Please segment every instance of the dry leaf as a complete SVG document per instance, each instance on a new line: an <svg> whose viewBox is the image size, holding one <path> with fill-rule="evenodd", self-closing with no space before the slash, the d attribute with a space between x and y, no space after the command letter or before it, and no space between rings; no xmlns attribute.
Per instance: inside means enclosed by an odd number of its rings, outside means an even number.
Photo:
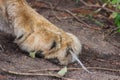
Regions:
<svg viewBox="0 0 120 80"><path fill-rule="evenodd" d="M65 67L61 69L58 73L60 76L64 76L67 72L67 67L65 65Z"/></svg>

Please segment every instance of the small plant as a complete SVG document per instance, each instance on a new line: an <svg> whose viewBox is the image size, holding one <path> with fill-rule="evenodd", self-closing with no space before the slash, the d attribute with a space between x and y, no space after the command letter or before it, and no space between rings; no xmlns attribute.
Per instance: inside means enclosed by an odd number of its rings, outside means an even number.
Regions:
<svg viewBox="0 0 120 80"><path fill-rule="evenodd" d="M118 32L120 32L120 13L117 13L116 17L115 18L115 24L118 28Z"/></svg>
<svg viewBox="0 0 120 80"><path fill-rule="evenodd" d="M120 9L120 0L111 0L111 4L115 6L117 8L115 9Z"/></svg>
<svg viewBox="0 0 120 80"><path fill-rule="evenodd" d="M107 5L110 5L116 9L116 12L113 12L111 15L111 16L114 20L115 25L118 27L118 32L120 32L120 12L119 14L120 8L120 0L103 0L107 3L109 4Z"/></svg>

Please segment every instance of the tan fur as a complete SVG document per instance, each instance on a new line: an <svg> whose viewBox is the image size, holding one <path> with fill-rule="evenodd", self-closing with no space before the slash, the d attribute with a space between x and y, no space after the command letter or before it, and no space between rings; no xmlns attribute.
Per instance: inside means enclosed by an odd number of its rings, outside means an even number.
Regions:
<svg viewBox="0 0 120 80"><path fill-rule="evenodd" d="M16 37L15 41L21 49L27 51L27 52L36 51L40 51L40 50L44 52L42 53L47 59L56 58L60 61L60 64L67 65L69 63L73 62L74 60L71 54L68 54L67 50L72 49L73 52L78 56L81 51L81 46L80 42L77 37L70 33L68 33L57 27L42 16L39 14L29 6L25 0L0 0L0 7L2 10L4 15L10 23L10 25L12 25L14 29L14 33L13 33ZM53 44L53 42L56 42L56 46L52 49L50 49Z"/></svg>

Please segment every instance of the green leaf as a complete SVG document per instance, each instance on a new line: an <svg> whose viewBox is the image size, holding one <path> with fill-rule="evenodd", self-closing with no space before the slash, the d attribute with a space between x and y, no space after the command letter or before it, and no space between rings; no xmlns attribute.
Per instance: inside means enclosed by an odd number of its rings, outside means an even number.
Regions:
<svg viewBox="0 0 120 80"><path fill-rule="evenodd" d="M58 75L63 76L67 73L67 67L65 65L65 67L61 69L58 73Z"/></svg>
<svg viewBox="0 0 120 80"><path fill-rule="evenodd" d="M112 18L116 18L118 14L117 12L113 12L111 15Z"/></svg>
<svg viewBox="0 0 120 80"><path fill-rule="evenodd" d="M119 28L118 31L119 33L120 31L120 14L117 14L116 18L115 19L115 25Z"/></svg>
<svg viewBox="0 0 120 80"><path fill-rule="evenodd" d="M120 9L120 5L118 5L118 9Z"/></svg>
<svg viewBox="0 0 120 80"><path fill-rule="evenodd" d="M117 0L118 3L120 3L120 0Z"/></svg>
<svg viewBox="0 0 120 80"><path fill-rule="evenodd" d="M114 4L119 4L120 2L120 0L112 0L111 3Z"/></svg>
<svg viewBox="0 0 120 80"><path fill-rule="evenodd" d="M113 1L110 3L115 4L117 3L117 0L111 0Z"/></svg>
<svg viewBox="0 0 120 80"><path fill-rule="evenodd" d="M120 28L119 27L118 32L120 32Z"/></svg>
<svg viewBox="0 0 120 80"><path fill-rule="evenodd" d="M36 52L34 51L33 51L29 53L29 56L33 58L35 58L35 56Z"/></svg>
<svg viewBox="0 0 120 80"><path fill-rule="evenodd" d="M117 14L116 18L115 16L115 25L119 27L120 27L120 14Z"/></svg>

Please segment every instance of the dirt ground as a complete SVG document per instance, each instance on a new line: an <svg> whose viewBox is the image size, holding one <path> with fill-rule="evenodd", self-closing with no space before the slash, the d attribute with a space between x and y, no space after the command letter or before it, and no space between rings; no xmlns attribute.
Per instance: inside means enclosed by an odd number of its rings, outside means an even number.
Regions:
<svg viewBox="0 0 120 80"><path fill-rule="evenodd" d="M28 0L28 1L33 8L53 23L64 30L72 33L76 35L80 39L83 46L82 53L80 56L81 61L83 62L86 67L95 67L93 68L89 68L90 71L93 72L92 74L88 73L85 71L81 69L82 70L69 70L65 76L67 78L69 78L73 80L120 80L120 49L119 51L120 46L120 42L119 33L115 34L112 36L110 36L104 37L104 34L103 29L90 21L83 17L81 17L81 19L87 22L93 28L91 28L84 26L73 17L74 16L67 15L64 13L60 11L53 11L49 8L49 4L48 2L52 3L54 6L59 5L56 7L59 7L61 9L65 9L70 10L75 9L80 7L80 4L77 4L73 1L75 0L63 0L61 4L58 5L59 0L41 0L47 2L41 2L37 1L36 4L34 0ZM19 72L26 72L32 70L50 69L61 68L65 66L60 66L50 62L49 60L46 60L38 57L33 59L34 58L29 57L28 53L25 52L19 49L19 47L15 44L13 43L14 37L12 37L12 35L4 33L5 32L0 31L0 76L0 80L62 80L57 78L48 76L26 76L16 75L10 74L1 70L1 68L3 68L7 70ZM79 64L76 63L68 65L68 68L79 68L80 66ZM56 71L43 71L40 73L47 73L51 72L56 73ZM97 19L104 22L108 22L106 20L101 18L102 19ZM109 26L109 24L105 24L108 26Z"/></svg>

